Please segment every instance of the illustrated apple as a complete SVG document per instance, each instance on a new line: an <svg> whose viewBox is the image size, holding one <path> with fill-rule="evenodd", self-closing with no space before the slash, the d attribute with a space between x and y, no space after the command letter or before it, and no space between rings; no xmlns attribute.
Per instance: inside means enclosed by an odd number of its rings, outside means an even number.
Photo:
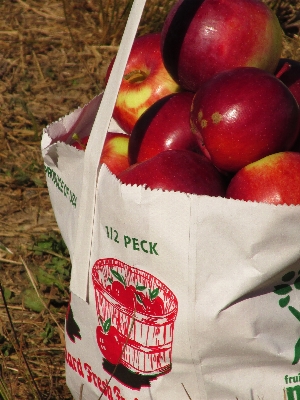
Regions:
<svg viewBox="0 0 300 400"><path fill-rule="evenodd" d="M158 99L181 90L180 86L173 80L165 68L162 59L160 48L161 37L160 33L151 33L136 38L133 44L125 70L114 109L113 116L116 121L119 125L126 133L130 134L136 121L145 110ZM114 57L108 68L106 76L106 82L108 79L115 60Z"/></svg>
<svg viewBox="0 0 300 400"><path fill-rule="evenodd" d="M162 36L161 49L165 67L178 84L187 90L196 91L201 83L205 82L219 72L236 67L245 66L257 67L272 73L274 72L279 61L282 49L282 30L275 14L266 4L259 0L178 0L168 14L161 32Z"/></svg>
<svg viewBox="0 0 300 400"><path fill-rule="evenodd" d="M115 365L121 362L121 356L123 351L123 347L125 343L125 341L121 335L115 327L107 323L107 320L102 326L98 325L96 329L96 337L97 343L105 359L111 363Z"/></svg>
<svg viewBox="0 0 300 400"><path fill-rule="evenodd" d="M148 288L149 296L143 293L136 291L136 310L140 313L147 315L156 316L160 316L164 314L164 307L165 309L164 303L162 298L158 296L158 289L153 291L149 290ZM154 291L154 296L153 294Z"/></svg>
<svg viewBox="0 0 300 400"><path fill-rule="evenodd" d="M163 300L159 297L154 298L156 299L150 300L150 298L147 302L146 307L146 312L151 315L160 316L164 315L164 305Z"/></svg>
<svg viewBox="0 0 300 400"><path fill-rule="evenodd" d="M227 198L249 201L260 202L272 204L280 204L295 205L300 204L300 153L294 152L281 152L272 154L246 166L236 173L229 184L226 195Z"/></svg>
<svg viewBox="0 0 300 400"><path fill-rule="evenodd" d="M190 124L190 111L194 93L186 91L169 95L159 100L149 107L140 117L136 123L129 138L128 155L130 164L144 161L163 151L171 149L185 149L195 151L199 149L195 135L192 132Z"/></svg>
<svg viewBox="0 0 300 400"><path fill-rule="evenodd" d="M118 175L122 171L128 168L129 166L128 154L129 136L121 133L108 132L104 143L100 159L100 163L106 164L108 168L113 174Z"/></svg>
<svg viewBox="0 0 300 400"><path fill-rule="evenodd" d="M141 292L136 292L136 312L144 314L146 313L146 307L144 303L145 299L146 296Z"/></svg>
<svg viewBox="0 0 300 400"><path fill-rule="evenodd" d="M234 172L253 162L273 153L290 150L296 140L299 129L299 107L294 97L286 85L273 75L255 67L238 67L218 74L203 84L194 96L191 113L191 125L203 152L212 162L218 168L223 171Z"/></svg>
<svg viewBox="0 0 300 400"><path fill-rule="evenodd" d="M138 306L140 308L137 308L140 313L147 315L156 316L160 316L164 315L164 305L163 301L160 297L156 297L156 298L152 300L147 296L142 296L144 297L140 297L140 302Z"/></svg>
<svg viewBox="0 0 300 400"><path fill-rule="evenodd" d="M134 310L135 306L136 299L135 298L135 291L133 287L131 286L126 286L120 282L118 281L113 281L111 291L110 293L112 297L125 307L130 310Z"/></svg>
<svg viewBox="0 0 300 400"><path fill-rule="evenodd" d="M165 314L164 313L164 303L162 298L158 296L159 292L158 288L151 291L150 289L148 290L149 294L149 298L147 295L144 300L144 304L146 308L146 313L150 314L151 315L156 315L156 316Z"/></svg>
<svg viewBox="0 0 300 400"><path fill-rule="evenodd" d="M170 191L177 191L201 195L218 196L224 196L227 182L225 178L212 164L204 155L187 150L166 150L145 161L132 165L126 170L120 173L118 177L122 183L133 185L142 185L151 189L160 189Z"/></svg>

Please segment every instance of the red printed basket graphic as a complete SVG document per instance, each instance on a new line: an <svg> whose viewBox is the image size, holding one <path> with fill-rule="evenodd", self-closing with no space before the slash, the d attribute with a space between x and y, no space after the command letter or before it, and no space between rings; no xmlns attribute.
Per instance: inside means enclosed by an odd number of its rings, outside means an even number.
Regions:
<svg viewBox="0 0 300 400"><path fill-rule="evenodd" d="M131 371L147 375L156 375L168 372L171 368L171 361L174 323L177 315L178 307L177 299L172 291L163 283L151 274L126 264L116 259L110 258L96 260L92 270L92 276L95 293L96 306L99 322L110 321L111 325L116 329L124 344L123 351L119 362ZM112 289L112 285L116 282L115 276L122 277L125 290L124 294L128 289L129 297L135 287L135 299L142 300L146 296L142 293L159 293L158 302L163 305L160 316L156 309L151 312L151 307L144 308L128 305L128 294L127 299L121 298L117 299ZM152 301L151 306L156 302Z"/></svg>

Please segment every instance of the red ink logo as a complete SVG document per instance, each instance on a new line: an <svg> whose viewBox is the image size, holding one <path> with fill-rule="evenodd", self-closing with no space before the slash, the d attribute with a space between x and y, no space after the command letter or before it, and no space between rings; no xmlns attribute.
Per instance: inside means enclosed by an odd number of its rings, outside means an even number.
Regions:
<svg viewBox="0 0 300 400"><path fill-rule="evenodd" d="M116 259L107 258L98 260L94 265L92 271L92 276L95 292L96 306L99 324L96 330L96 337L99 348L104 358L103 366L108 372L113 373L114 377L127 386L138 389L142 386L150 386L150 380L156 379L160 375L170 372L172 364L172 351L174 324L177 315L178 305L175 295L165 284L151 274L126 264Z"/></svg>

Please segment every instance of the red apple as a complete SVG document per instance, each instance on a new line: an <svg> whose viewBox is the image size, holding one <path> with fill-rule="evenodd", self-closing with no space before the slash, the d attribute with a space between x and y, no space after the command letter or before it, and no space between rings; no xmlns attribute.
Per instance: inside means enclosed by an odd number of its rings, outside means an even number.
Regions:
<svg viewBox="0 0 300 400"><path fill-rule="evenodd" d="M245 166L270 154L291 149L297 137L299 126L299 107L295 99L287 87L273 75L255 67L240 67L219 73L202 85L195 95L193 102L191 114L191 123L198 140L199 144L203 151L216 167L223 171L235 172Z"/></svg>
<svg viewBox="0 0 300 400"><path fill-rule="evenodd" d="M102 152L100 159L100 163L106 164L108 168L113 174L118 175L122 171L128 168L129 166L128 156L128 152L129 136L124 134L118 133L108 132L105 140Z"/></svg>
<svg viewBox="0 0 300 400"><path fill-rule="evenodd" d="M102 151L100 159L100 163L106 164L108 168L112 173L116 175L129 167L128 155L128 151L129 135L124 134L115 132L107 132ZM85 150L89 137L89 136L82 138L78 137L75 133L72 138L70 145L80 150Z"/></svg>
<svg viewBox="0 0 300 400"><path fill-rule="evenodd" d="M162 31L162 54L165 66L173 78L184 88L195 92L201 83L206 81L219 72L236 67L245 66L251 66L260 68L272 73L274 72L280 58L282 47L282 31L278 19L268 6L259 0L179 0L171 10L166 19Z"/></svg>
<svg viewBox="0 0 300 400"><path fill-rule="evenodd" d="M136 121L145 110L152 104L159 99L167 95L180 91L180 87L171 77L165 68L161 57L160 46L161 37L160 33L154 33L141 36L134 41L129 57L121 84L113 113L113 117L119 125L126 133L130 134ZM109 66L106 77L106 81L108 80L115 58L114 58Z"/></svg>
<svg viewBox="0 0 300 400"><path fill-rule="evenodd" d="M225 179L206 157L188 150L166 150L147 160L133 165L117 176L122 183L134 185L142 185L151 189L160 189L170 191L177 191L201 195L218 196L224 196L226 186Z"/></svg>
<svg viewBox="0 0 300 400"><path fill-rule="evenodd" d="M278 77L290 90L294 96L299 105L300 103L300 62L297 61L292 59L286 58L281 58L278 64L277 68L275 72L276 75L281 74ZM283 73L281 73L282 70L285 64L289 64L289 68L285 69Z"/></svg>
<svg viewBox="0 0 300 400"><path fill-rule="evenodd" d="M199 149L195 135L193 135L190 124L190 111L193 98L193 93L189 92L179 92L181 93L172 94L161 99L156 102L145 111L138 120L134 127L129 139L128 153L130 164L144 161L163 151L171 149L181 149L194 150Z"/></svg>
<svg viewBox="0 0 300 400"><path fill-rule="evenodd" d="M280 204L295 205L300 204L300 154L295 152L280 152L265 157L251 164L246 166L236 173L229 185L227 190L226 197L234 199L249 201L262 202L272 204Z"/></svg>
<svg viewBox="0 0 300 400"><path fill-rule="evenodd" d="M300 104L300 62L292 59L286 58L281 58L278 65L277 69L274 74L280 74L279 78L289 89L294 96L299 106ZM293 145L293 150L300 151L300 127L299 130L298 137L294 147ZM290 66L281 75L281 72L286 64Z"/></svg>

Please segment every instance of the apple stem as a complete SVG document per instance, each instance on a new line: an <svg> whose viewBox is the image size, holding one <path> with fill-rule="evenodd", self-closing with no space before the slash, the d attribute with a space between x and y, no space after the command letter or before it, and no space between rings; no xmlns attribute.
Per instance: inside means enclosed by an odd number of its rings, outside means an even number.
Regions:
<svg viewBox="0 0 300 400"><path fill-rule="evenodd" d="M130 83L139 83L143 81L147 78L148 74L144 71L140 70L134 70L129 73L124 75L124 79Z"/></svg>
<svg viewBox="0 0 300 400"><path fill-rule="evenodd" d="M281 68L275 76L279 79L283 74L291 68L291 64L290 64L287 62L285 62Z"/></svg>

